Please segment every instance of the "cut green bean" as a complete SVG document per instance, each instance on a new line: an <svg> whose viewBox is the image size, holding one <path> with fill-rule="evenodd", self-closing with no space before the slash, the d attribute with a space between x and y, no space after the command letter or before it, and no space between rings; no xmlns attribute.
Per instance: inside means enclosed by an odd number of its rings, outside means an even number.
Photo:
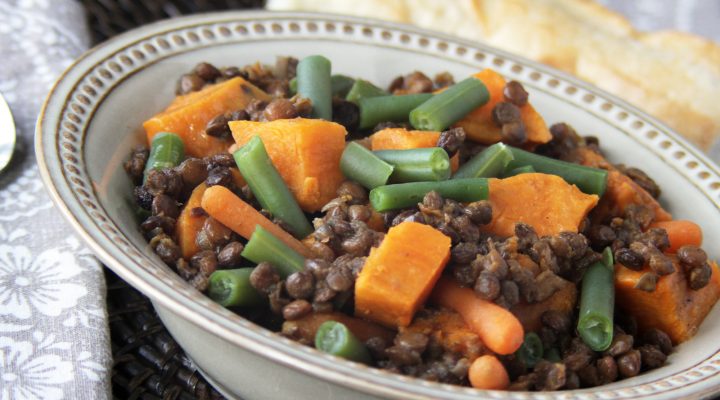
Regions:
<svg viewBox="0 0 720 400"><path fill-rule="evenodd" d="M437 147L425 148L402 150L384 150L372 152L382 160L391 164L394 168L393 172L390 178L391 182L408 182L439 181L449 179L451 172L451 166L449 157L447 153L444 149Z"/></svg>
<svg viewBox="0 0 720 400"><path fill-rule="evenodd" d="M561 177L570 184L574 184L583 192L589 194L595 194L602 196L606 188L608 171L601 169L588 167L543 156L513 147L507 146L511 149L514 159L508 165L506 169L508 171L521 167L531 165L537 172L556 175Z"/></svg>
<svg viewBox="0 0 720 400"><path fill-rule="evenodd" d="M331 76L331 89L332 95L338 97L345 98L354 84L356 79L343 75L337 74Z"/></svg>
<svg viewBox="0 0 720 400"><path fill-rule="evenodd" d="M515 176L520 174L529 173L533 173L538 172L531 165L527 165L510 170L508 173L503 175L503 177L508 177Z"/></svg>
<svg viewBox="0 0 720 400"><path fill-rule="evenodd" d="M365 80L361 79L357 79L349 91L346 97L346 100L354 103L359 104L360 99L364 98L382 96L386 96L390 94L388 92L380 88Z"/></svg>
<svg viewBox="0 0 720 400"><path fill-rule="evenodd" d="M331 76L331 62L326 58L319 55L313 55L302 59L297 66L297 93L302 97L311 100L313 108L312 116L330 121L332 120L332 99Z"/></svg>
<svg viewBox="0 0 720 400"><path fill-rule="evenodd" d="M442 131L454 123L461 119L471 111L484 104L489 100L489 94L485 85L478 79L474 77L470 77L462 81L435 95L427 101L410 112L410 122L415 129L437 131Z"/></svg>
<svg viewBox="0 0 720 400"><path fill-rule="evenodd" d="M350 360L367 364L371 362L371 358L368 350L362 342L354 336L344 324L334 321L327 321L319 326L315 336L315 347L320 351Z"/></svg>
<svg viewBox="0 0 720 400"><path fill-rule="evenodd" d="M417 94L365 97L359 100L358 104L360 112L359 121L359 125L360 129L372 128L379 123L384 122L403 122L408 121L410 112L418 106L432 97L431 93L419 93Z"/></svg>
<svg viewBox="0 0 720 400"><path fill-rule="evenodd" d="M442 197L464 202L469 202L486 199L488 198L488 181L484 178L466 178L464 179L457 179L435 182L419 182L396 184L377 187L370 192L369 196L371 204L376 211L381 212L413 206L422 201L423 197L430 191L437 191Z"/></svg>
<svg viewBox="0 0 720 400"><path fill-rule="evenodd" d="M478 178L482 177L486 178L495 177L499 177L505 170L507 166L513 159L512 153L508 146L502 143L497 143L488 147L463 164L453 175L453 179L466 178Z"/></svg>
<svg viewBox="0 0 720 400"><path fill-rule="evenodd" d="M341 157L340 166L343 175L369 189L385 185L393 172L394 167L381 159L372 152L361 145L354 142L350 142L346 146Z"/></svg>
<svg viewBox="0 0 720 400"><path fill-rule="evenodd" d="M333 96L344 98L348 93L355 81L353 78L343 75L338 74L331 76L331 92ZM289 86L290 94L293 95L297 93L297 78L295 77L289 81Z"/></svg>
<svg viewBox="0 0 720 400"><path fill-rule="evenodd" d="M151 142L151 147L144 171L144 181L151 170L175 167L184 159L184 145L181 138L176 134L168 132L160 132L155 135Z"/></svg>
<svg viewBox="0 0 720 400"><path fill-rule="evenodd" d="M241 256L255 263L268 262L274 266L283 279L295 272L303 271L305 259L299 254L262 227L258 225L250 238L241 254Z"/></svg>
<svg viewBox="0 0 720 400"><path fill-rule="evenodd" d="M531 368L535 366L535 364L543 358L544 351L542 341L538 335L534 332L530 332L525 335L523 343L516 353L516 356L524 363L526 367Z"/></svg>
<svg viewBox="0 0 720 400"><path fill-rule="evenodd" d="M582 283L580 307L577 330L583 342L595 351L605 351L610 345L613 338L613 317L615 300L614 277L614 267L610 248L606 248L603 253L603 259L591 265L585 273Z"/></svg>
<svg viewBox="0 0 720 400"><path fill-rule="evenodd" d="M250 283L250 278L253 268L238 268L240 269L222 270L217 270L212 273L209 278L208 295L214 301L225 307L248 306L260 305L263 301L263 297L254 289Z"/></svg>
<svg viewBox="0 0 720 400"><path fill-rule="evenodd" d="M258 200L261 206L268 211L275 217L283 221L294 236L298 238L304 238L313 231L311 226L297 202L270 159L260 136L255 136L233 154L237 166L253 194Z"/></svg>

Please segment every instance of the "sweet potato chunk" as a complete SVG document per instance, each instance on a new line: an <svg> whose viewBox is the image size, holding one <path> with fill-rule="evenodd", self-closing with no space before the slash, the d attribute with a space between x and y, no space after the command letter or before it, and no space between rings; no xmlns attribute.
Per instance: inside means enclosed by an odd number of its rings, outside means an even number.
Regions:
<svg viewBox="0 0 720 400"><path fill-rule="evenodd" d="M166 110L154 116L143 123L149 144L156 133L165 131L174 133L180 136L183 141L186 154L193 157L203 157L226 152L232 142L207 135L205 129L207 123L218 115L243 109L254 98L266 101L270 99L268 95L239 76L227 81L207 87L198 92L177 97Z"/></svg>
<svg viewBox="0 0 720 400"><path fill-rule="evenodd" d="M523 222L532 226L539 236L555 235L563 231L577 232L579 226L586 215L598 202L598 196L585 194L575 186L569 184L558 176L538 173L526 173L503 179L491 179L489 184L490 192L490 200L493 210L493 220L484 229L500 236L513 236L516 222Z"/></svg>
<svg viewBox="0 0 720 400"><path fill-rule="evenodd" d="M697 331L700 325L720 296L720 273L716 263L711 264L712 274L710 282L706 287L696 291L689 289L684 271L673 254L672 256L676 272L660 277L655 291L650 293L633 288L645 271L633 271L619 264L615 265L616 305L632 315L637 319L639 329L642 331L654 328L660 329L667 333L675 344L681 343L691 338Z"/></svg>
<svg viewBox="0 0 720 400"><path fill-rule="evenodd" d="M492 111L499 102L506 101L503 92L506 82L500 74L490 69L486 69L473 75L485 84L490 95L489 101L471 112L454 125L464 128L469 139L484 144L492 144L501 141L501 128L493 121ZM544 120L531 104L527 103L520 108L522 122L525 124L528 147L549 142L552 136Z"/></svg>
<svg viewBox="0 0 720 400"><path fill-rule="evenodd" d="M451 242L450 238L430 226L414 222L404 222L390 229L379 247L372 249L356 282L355 289L355 314L360 317L371 320L390 327L408 326L415 313L424 303L434 286L449 258Z"/></svg>
<svg viewBox="0 0 720 400"><path fill-rule="evenodd" d="M572 283L566 280L566 284L551 296L542 302L530 303L522 302L512 307L511 311L520 321L527 333L533 331L538 332L542 326L541 317L544 312L549 311L559 311L569 315L573 312L577 301L577 287Z"/></svg>
<svg viewBox="0 0 720 400"><path fill-rule="evenodd" d="M343 126L336 123L315 119L294 118L296 119L275 120L270 122L234 121L229 123L235 141L240 147L257 135L261 137L271 160L303 210L309 212L318 211L328 202L336 196L337 189L344 179L339 166L341 156L345 146L345 136L347 132Z"/></svg>
<svg viewBox="0 0 720 400"><path fill-rule="evenodd" d="M484 354L488 354L489 350L484 346L480 338L475 332L470 329L459 314L448 309L443 308L438 310L429 310L416 317L411 325L406 328L401 328L402 331L422 333L431 337L447 351L458 353L467 358L471 361Z"/></svg>
<svg viewBox="0 0 720 400"><path fill-rule="evenodd" d="M203 182L193 190L191 195L181 212L177 220L175 231L183 259L188 260L199 251L196 241L197 234L203 226L208 217L204 214L197 214L193 212L193 208L201 207L201 200L207 187Z"/></svg>

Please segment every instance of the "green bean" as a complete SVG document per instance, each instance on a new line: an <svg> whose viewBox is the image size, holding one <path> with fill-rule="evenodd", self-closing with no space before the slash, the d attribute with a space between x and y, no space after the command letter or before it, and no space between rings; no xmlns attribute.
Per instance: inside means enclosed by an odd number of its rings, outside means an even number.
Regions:
<svg viewBox="0 0 720 400"><path fill-rule="evenodd" d="M372 152L382 160L391 164L395 168L390 178L391 182L406 182L437 181L449 179L451 172L451 166L449 157L447 153L444 149L437 147L425 148L402 150L384 150Z"/></svg>
<svg viewBox="0 0 720 400"><path fill-rule="evenodd" d="M464 178L476 178L483 177L487 178L500 176L507 166L513 159L513 156L510 149L504 143L497 143L488 147L463 164L453 175L453 179Z"/></svg>
<svg viewBox="0 0 720 400"><path fill-rule="evenodd" d="M358 103L360 112L359 121L359 125L360 129L372 128L379 123L384 122L401 122L408 121L410 111L418 106L433 96L429 93L420 93L416 94L367 97L361 98Z"/></svg>
<svg viewBox="0 0 720 400"><path fill-rule="evenodd" d="M274 266L283 279L295 272L303 271L305 259L299 254L262 227L258 225L250 238L241 254L241 256L255 263L268 262Z"/></svg>
<svg viewBox="0 0 720 400"><path fill-rule="evenodd" d="M355 81L353 78L343 75L338 74L331 76L331 92L333 96L344 98L347 94ZM293 95L297 93L297 79L296 77L289 80L289 86L290 94Z"/></svg>
<svg viewBox="0 0 720 400"><path fill-rule="evenodd" d="M354 336L344 324L334 321L326 321L319 326L315 336L315 348L326 353L345 358L350 360L367 364L371 362L371 358L368 350L362 342Z"/></svg>
<svg viewBox="0 0 720 400"><path fill-rule="evenodd" d="M393 172L394 167L381 159L372 152L361 145L354 142L350 142L346 146L341 157L340 166L343 175L369 189L385 185Z"/></svg>
<svg viewBox="0 0 720 400"><path fill-rule="evenodd" d="M254 268L238 268L240 269L222 270L217 270L212 273L209 278L208 295L214 301L225 307L244 306L250 306L257 305L262 303L263 297L251 286L249 277Z"/></svg>
<svg viewBox="0 0 720 400"><path fill-rule="evenodd" d="M237 166L253 194L258 200L261 206L268 211L275 217L283 221L295 237L304 238L313 231L311 226L297 202L270 159L260 136L255 136L233 154Z"/></svg>
<svg viewBox="0 0 720 400"><path fill-rule="evenodd" d="M331 76L331 87L332 95L338 97L345 98L354 84L356 79L343 75L337 74Z"/></svg>
<svg viewBox="0 0 720 400"><path fill-rule="evenodd" d="M312 100L313 109L312 116L330 121L332 120L331 64L327 58L319 55L314 55L303 58L297 65L297 93L302 97Z"/></svg>
<svg viewBox="0 0 720 400"><path fill-rule="evenodd" d="M613 336L613 316L615 299L614 278L614 267L610 248L606 248L603 253L603 259L591 265L585 273L582 283L579 318L577 328L580 337L593 351L604 351L610 346Z"/></svg>
<svg viewBox="0 0 720 400"><path fill-rule="evenodd" d="M524 166L531 165L537 172L556 175L561 177L570 184L574 184L582 191L588 194L596 194L601 197L606 189L608 172L602 169L594 168L554 159L529 152L514 147L510 147L514 158L508 165L506 169L508 171Z"/></svg>
<svg viewBox="0 0 720 400"><path fill-rule="evenodd" d="M510 177L526 173L533 173L537 172L531 165L527 165L525 166L519 167L506 172L502 174L502 178L509 177Z"/></svg>
<svg viewBox="0 0 720 400"><path fill-rule="evenodd" d="M484 104L489 100L489 94L485 85L478 79L474 77L470 77L435 95L427 101L410 112L410 122L415 129L437 131L443 131L452 124L461 119L471 111Z"/></svg>
<svg viewBox="0 0 720 400"><path fill-rule="evenodd" d="M354 103L359 104L360 99L364 98L382 96L386 96L390 94L388 92L380 88L365 80L361 79L357 79L349 91L346 97L346 100Z"/></svg>
<svg viewBox="0 0 720 400"><path fill-rule="evenodd" d="M181 138L176 134L168 132L160 132L155 135L151 142L151 147L144 171L144 181L151 170L175 167L184 159L184 145Z"/></svg>
<svg viewBox="0 0 720 400"><path fill-rule="evenodd" d="M526 367L531 368L535 366L535 364L543 358L544 351L542 341L538 335L534 332L530 332L525 335L524 341L520 348L516 351L516 356L524 363Z"/></svg>
<svg viewBox="0 0 720 400"><path fill-rule="evenodd" d="M424 195L431 191L437 191L442 197L464 202L470 202L480 200L487 199L488 195L488 183L486 178L466 178L464 179L457 179L435 182L417 182L397 184L382 186L372 189L369 195L371 204L376 211L380 212L413 206L422 201Z"/></svg>

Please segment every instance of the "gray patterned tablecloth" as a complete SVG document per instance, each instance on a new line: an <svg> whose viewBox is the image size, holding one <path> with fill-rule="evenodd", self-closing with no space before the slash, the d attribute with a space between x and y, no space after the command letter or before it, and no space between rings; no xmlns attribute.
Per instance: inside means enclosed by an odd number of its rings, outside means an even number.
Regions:
<svg viewBox="0 0 720 400"><path fill-rule="evenodd" d="M99 399L109 397L111 359L105 302L105 288L101 266L73 234L53 207L41 184L32 150L34 124L42 101L56 77L89 46L85 22L80 3L72 0L0 0L0 91L5 95L16 118L21 147L11 168L0 176L0 400L19 399ZM677 29L695 32L720 41L720 1L710 0L600 0L604 4L627 15L641 29Z"/></svg>
<svg viewBox="0 0 720 400"><path fill-rule="evenodd" d="M111 360L105 303L105 288L101 265L76 237L53 206L41 183L32 148L35 123L39 109L53 82L89 45L83 10L80 4L72 0L0 0L0 89L14 113L21 147L16 155L11 168L0 176L0 399L101 399L109 396L109 373Z"/></svg>

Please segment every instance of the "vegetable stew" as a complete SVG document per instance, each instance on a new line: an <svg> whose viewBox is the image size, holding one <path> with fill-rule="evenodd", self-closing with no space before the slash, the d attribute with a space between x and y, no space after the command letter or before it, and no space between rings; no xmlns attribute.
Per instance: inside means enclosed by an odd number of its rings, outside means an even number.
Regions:
<svg viewBox="0 0 720 400"><path fill-rule="evenodd" d="M125 164L133 189L140 229L155 253L200 292L261 326L329 354L396 373L474 388L547 391L594 387L663 367L676 345L691 338L720 296L720 271L702 248L702 228L691 221L674 220L658 201L662 188L640 169L607 161L597 138L581 135L562 121L548 127L523 86L488 68L456 82L448 72L431 78L418 70L394 79L387 89L367 80L334 73L331 61L317 54L301 60L280 56L276 64L218 67L203 62L178 79L175 101L143 124L148 145L133 150Z"/></svg>

